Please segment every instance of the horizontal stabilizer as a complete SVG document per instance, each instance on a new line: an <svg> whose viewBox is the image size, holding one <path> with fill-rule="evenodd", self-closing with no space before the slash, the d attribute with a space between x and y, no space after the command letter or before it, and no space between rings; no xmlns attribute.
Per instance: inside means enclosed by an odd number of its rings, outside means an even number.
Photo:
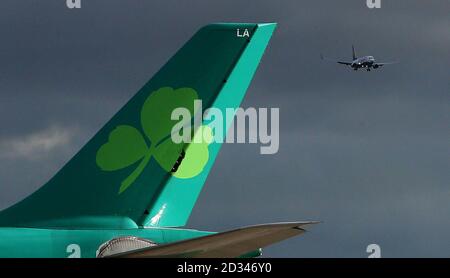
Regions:
<svg viewBox="0 0 450 278"><path fill-rule="evenodd" d="M128 252L113 255L110 257L127 258L149 258L162 257L185 258L233 258L241 256L254 251L258 249L297 235L301 234L305 232L305 228L318 222L308 221L310 222L295 222L266 224L247 227L197 238L154 247L145 248Z"/></svg>

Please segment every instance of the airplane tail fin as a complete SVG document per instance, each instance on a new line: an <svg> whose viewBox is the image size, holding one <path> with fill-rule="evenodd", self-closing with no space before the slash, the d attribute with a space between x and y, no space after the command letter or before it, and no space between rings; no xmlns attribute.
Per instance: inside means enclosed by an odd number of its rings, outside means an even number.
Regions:
<svg viewBox="0 0 450 278"><path fill-rule="evenodd" d="M171 139L176 124L191 125L197 117L191 117L182 121L172 119L172 112L178 107L193 114L214 107L221 110L238 107L242 100L275 28L277 24L243 24L221 23L206 26L200 29L134 96L59 172L37 191L22 201L0 213L0 226L17 227L114 228L126 228L142 226L176 227L185 225L221 146L220 142L198 143L178 143ZM212 133L205 119L200 128L194 130L194 137ZM202 110L196 112L195 100L202 100ZM223 133L224 138L229 127L224 126Z"/></svg>
<svg viewBox="0 0 450 278"><path fill-rule="evenodd" d="M352 46L352 56L353 60L356 60L357 58L355 51L355 49L353 45Z"/></svg>

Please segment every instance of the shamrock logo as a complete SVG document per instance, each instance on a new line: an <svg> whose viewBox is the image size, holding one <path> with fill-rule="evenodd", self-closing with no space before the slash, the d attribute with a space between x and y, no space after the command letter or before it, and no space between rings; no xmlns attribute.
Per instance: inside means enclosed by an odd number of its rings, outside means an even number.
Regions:
<svg viewBox="0 0 450 278"><path fill-rule="evenodd" d="M139 162L135 169L120 184L119 195L130 187L142 173L152 158L166 171L178 178L186 179L191 178L201 173L209 158L208 146L212 140L212 130L206 126L201 126L195 133L191 144L184 151L182 143L176 144L171 138L172 127L180 121L171 120L171 114L174 109L181 107L188 109L193 116L194 108L194 101L198 98L196 90L189 88L180 88L175 90L169 87L163 87L152 93L144 102L141 112L141 124L144 135L135 127L128 125L118 125L109 135L108 142L101 146L97 152L96 159L97 166L104 171L117 171L131 166ZM200 136L207 140L195 140ZM184 125L189 124L191 119L188 119ZM183 159L181 165L179 160L180 155Z"/></svg>

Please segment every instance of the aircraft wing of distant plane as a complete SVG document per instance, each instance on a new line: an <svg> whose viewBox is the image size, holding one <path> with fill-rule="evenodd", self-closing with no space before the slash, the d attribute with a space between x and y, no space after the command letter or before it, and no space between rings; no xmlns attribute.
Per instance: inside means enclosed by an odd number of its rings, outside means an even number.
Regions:
<svg viewBox="0 0 450 278"><path fill-rule="evenodd" d="M304 233L307 226L318 223L319 222L295 222L266 224L247 227L188 240L181 241L169 244L130 251L113 255L110 257L127 258L144 258L163 257L182 258L186 257L193 258L229 258L238 257L253 252L273 243Z"/></svg>
<svg viewBox="0 0 450 278"><path fill-rule="evenodd" d="M386 62L380 63L376 62L378 63L373 64L379 67L386 65L395 64L399 62Z"/></svg>
<svg viewBox="0 0 450 278"><path fill-rule="evenodd" d="M351 62L338 61L334 61L339 64L350 65L353 63Z"/></svg>
<svg viewBox="0 0 450 278"><path fill-rule="evenodd" d="M345 65L352 65L352 62L340 61L332 60L325 57L321 54L320 56L322 60L324 60L334 62Z"/></svg>

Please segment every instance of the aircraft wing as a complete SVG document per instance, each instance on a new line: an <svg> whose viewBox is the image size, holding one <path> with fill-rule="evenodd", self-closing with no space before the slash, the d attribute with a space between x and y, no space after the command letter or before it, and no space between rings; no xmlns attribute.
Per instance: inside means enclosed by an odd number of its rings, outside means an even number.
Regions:
<svg viewBox="0 0 450 278"><path fill-rule="evenodd" d="M340 61L335 61L339 64L350 65L353 63L351 62L346 62Z"/></svg>
<svg viewBox="0 0 450 278"><path fill-rule="evenodd" d="M295 222L268 224L247 227L197 238L172 243L154 247L145 248L113 255L109 257L126 258L150 258L161 257L184 258L235 258L252 252L266 246L297 235L304 233L307 226L319 222Z"/></svg>
<svg viewBox="0 0 450 278"><path fill-rule="evenodd" d="M376 66L380 67L386 65L395 64L399 62L384 62L382 63L375 63L374 66Z"/></svg>
<svg viewBox="0 0 450 278"><path fill-rule="evenodd" d="M320 56L322 60L324 60L338 63L339 64L348 65L352 65L352 62L340 61L332 60L325 57L321 54Z"/></svg>

